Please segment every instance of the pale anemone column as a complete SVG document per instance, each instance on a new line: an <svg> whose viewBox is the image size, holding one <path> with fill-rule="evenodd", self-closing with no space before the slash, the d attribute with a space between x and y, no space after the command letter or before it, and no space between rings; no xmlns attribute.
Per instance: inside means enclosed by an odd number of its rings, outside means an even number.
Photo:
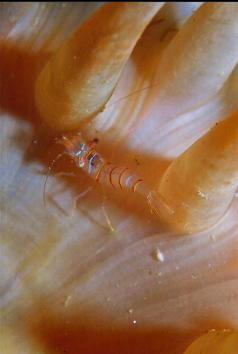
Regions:
<svg viewBox="0 0 238 354"><path fill-rule="evenodd" d="M107 3L101 7L71 35L43 69L36 84L35 97L37 107L43 119L54 129L61 130L78 128L82 122L95 116L104 106L111 95L123 68L135 45L146 27L163 4L162 2L148 3L123 3Z"/></svg>
<svg viewBox="0 0 238 354"><path fill-rule="evenodd" d="M176 230L190 233L202 230L212 226L218 222L224 215L228 208L234 196L238 183L238 110L231 114L231 115L221 122L216 124L208 133L197 141L180 156L174 160L165 173L158 188L159 192L175 212L171 215L167 214L164 217L171 227Z"/></svg>

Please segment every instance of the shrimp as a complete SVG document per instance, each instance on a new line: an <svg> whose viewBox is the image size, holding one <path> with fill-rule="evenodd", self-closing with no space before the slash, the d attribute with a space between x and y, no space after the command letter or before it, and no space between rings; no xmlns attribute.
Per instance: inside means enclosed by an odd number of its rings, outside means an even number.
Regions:
<svg viewBox="0 0 238 354"><path fill-rule="evenodd" d="M65 134L56 139L56 143L63 145L65 151L61 154L59 154L53 162L54 163L61 157L64 155L68 155L75 163L77 167L81 168L86 173L97 182L107 185L110 187L121 191L126 190L142 195L148 202L152 211L159 216L161 212L174 213L171 209L158 193L150 189L142 178L136 173L124 166L119 166L112 163L103 158L95 149L95 141L86 142L82 137L81 133L76 134ZM50 168L52 168L52 164Z"/></svg>

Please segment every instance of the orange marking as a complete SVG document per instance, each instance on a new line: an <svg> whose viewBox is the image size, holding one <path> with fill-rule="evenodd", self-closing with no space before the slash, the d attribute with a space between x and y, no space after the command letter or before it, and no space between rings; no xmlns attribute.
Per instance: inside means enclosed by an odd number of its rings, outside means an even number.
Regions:
<svg viewBox="0 0 238 354"><path fill-rule="evenodd" d="M123 188L123 187L121 183L121 180L123 175L126 170L128 170L130 169L126 167L124 170L122 170L121 174L120 172L119 180L119 184L121 188L122 190Z"/></svg>
<svg viewBox="0 0 238 354"><path fill-rule="evenodd" d="M102 171L105 166L112 163L108 162L105 162L107 163L103 163L96 176L96 181L98 182Z"/></svg>
<svg viewBox="0 0 238 354"><path fill-rule="evenodd" d="M104 163L103 163L98 172L96 176L96 181L98 182L100 175L102 170L105 165Z"/></svg>
<svg viewBox="0 0 238 354"><path fill-rule="evenodd" d="M89 157L91 153L95 152L95 151L92 147L87 154L85 158L85 159L89 159L87 158Z"/></svg>
<svg viewBox="0 0 238 354"><path fill-rule="evenodd" d="M140 179L136 181L133 187L133 192L137 191L136 190L136 186L140 183L144 181L141 179Z"/></svg>
<svg viewBox="0 0 238 354"><path fill-rule="evenodd" d="M118 166L114 166L110 172L109 176L109 180L111 184L113 187L114 188L115 188L114 184L112 182L112 173L117 167L118 169Z"/></svg>

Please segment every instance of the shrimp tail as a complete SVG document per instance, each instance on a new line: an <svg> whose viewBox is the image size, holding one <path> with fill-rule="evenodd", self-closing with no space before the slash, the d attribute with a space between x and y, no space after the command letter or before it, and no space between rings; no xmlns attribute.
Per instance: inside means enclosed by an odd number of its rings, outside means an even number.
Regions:
<svg viewBox="0 0 238 354"><path fill-rule="evenodd" d="M151 209L151 211L159 217L160 217L163 215L169 214L170 215L174 214L174 211L168 204L160 194L154 191L150 191L147 196L147 199Z"/></svg>

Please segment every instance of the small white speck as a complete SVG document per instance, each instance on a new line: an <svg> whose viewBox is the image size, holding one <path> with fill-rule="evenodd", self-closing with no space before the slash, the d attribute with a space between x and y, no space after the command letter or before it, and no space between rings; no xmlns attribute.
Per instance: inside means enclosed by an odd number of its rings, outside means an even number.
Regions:
<svg viewBox="0 0 238 354"><path fill-rule="evenodd" d="M131 307L129 310L128 308L128 313L131 314L133 313L133 309Z"/></svg>
<svg viewBox="0 0 238 354"><path fill-rule="evenodd" d="M135 320L133 320L132 323L135 324L138 322Z"/></svg>
<svg viewBox="0 0 238 354"><path fill-rule="evenodd" d="M216 236L215 235L211 235L210 237L212 241L216 241Z"/></svg>
<svg viewBox="0 0 238 354"><path fill-rule="evenodd" d="M197 193L202 199L206 199L207 201L208 197L208 196L202 192L203 191L198 190Z"/></svg>
<svg viewBox="0 0 238 354"><path fill-rule="evenodd" d="M163 262L164 262L165 258L163 253L161 252L159 248L157 248L156 253L156 257L158 261Z"/></svg>
<svg viewBox="0 0 238 354"><path fill-rule="evenodd" d="M162 276L162 272L158 272L158 275L159 277Z"/></svg>

